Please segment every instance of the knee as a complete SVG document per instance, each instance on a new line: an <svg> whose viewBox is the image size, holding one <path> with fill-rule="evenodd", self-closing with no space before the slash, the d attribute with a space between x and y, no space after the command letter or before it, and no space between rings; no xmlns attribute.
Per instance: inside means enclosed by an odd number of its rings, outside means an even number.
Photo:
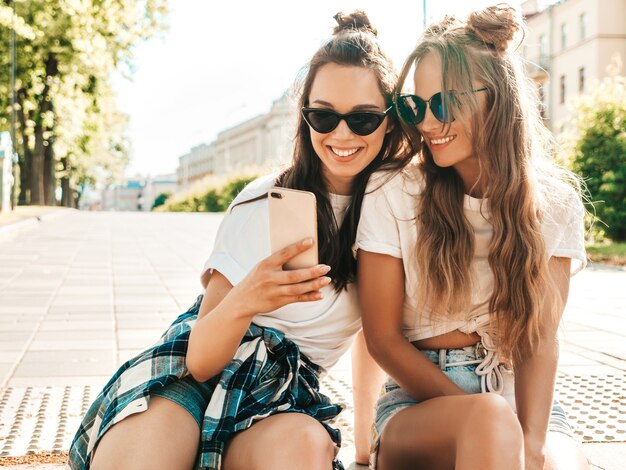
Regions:
<svg viewBox="0 0 626 470"><path fill-rule="evenodd" d="M331 461L334 457L334 445L328 433L321 424L315 422L311 422L299 429L297 434L291 436L285 442L293 441L292 451L297 458L304 462L309 462L319 460L327 462Z"/></svg>
<svg viewBox="0 0 626 470"><path fill-rule="evenodd" d="M494 393L484 393L476 395L468 410L468 419L466 423L466 430L468 434L484 441L489 441L490 445L506 446L509 448L522 448L523 444L523 432L517 416L508 403L501 395Z"/></svg>

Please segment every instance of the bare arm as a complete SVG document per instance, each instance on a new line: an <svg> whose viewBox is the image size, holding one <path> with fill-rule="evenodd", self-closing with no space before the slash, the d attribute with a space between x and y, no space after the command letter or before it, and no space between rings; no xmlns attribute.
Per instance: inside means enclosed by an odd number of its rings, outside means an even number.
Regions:
<svg viewBox="0 0 626 470"><path fill-rule="evenodd" d="M186 361L188 369L196 380L205 381L222 371L234 356L241 341L254 316L259 313L270 312L290 303L320 300L323 296L319 290L330 282L330 278L324 276L330 268L324 265L289 271L283 271L282 266L287 261L310 247L310 242L303 241L288 247L260 262L240 283L233 287L229 281L218 271L214 271L208 282L197 320L191 332Z"/></svg>
<svg viewBox="0 0 626 470"><path fill-rule="evenodd" d="M366 342L368 349L372 356L381 366L409 395L420 401L438 396L463 394L466 393L455 384L404 337L401 330L402 322L402 311L404 296L404 272L402 260L391 256L358 250L358 293Z"/></svg>
<svg viewBox="0 0 626 470"><path fill-rule="evenodd" d="M373 423L375 406L385 375L383 371L368 353L362 330L357 336L351 349L352 365L352 376L354 411L354 430L356 455L354 460L358 463L366 465L369 461L371 427Z"/></svg>
<svg viewBox="0 0 626 470"><path fill-rule="evenodd" d="M541 336L536 350L525 355L515 366L515 388L517 411L524 435L526 459L526 468L542 468L545 457L545 443L552 405L554 387L559 355L558 328L569 292L570 269L571 259L567 258L551 258L549 262L549 269L556 291L552 291L546 286L547 294L544 302L544 306L547 312L555 308L553 302L557 302L555 315L545 314L545 320L541 326ZM552 294L557 294L555 300Z"/></svg>

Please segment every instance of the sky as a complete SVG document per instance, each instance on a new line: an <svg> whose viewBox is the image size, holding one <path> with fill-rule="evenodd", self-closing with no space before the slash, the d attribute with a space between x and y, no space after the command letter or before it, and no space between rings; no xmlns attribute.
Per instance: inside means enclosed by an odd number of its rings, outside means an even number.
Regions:
<svg viewBox="0 0 626 470"><path fill-rule="evenodd" d="M398 71L415 44L423 28L423 0L320 0L301 2L291 0L243 1L170 0L171 11L168 17L168 30L136 47L134 54L132 81L116 76L114 82L120 109L129 116L128 136L131 142L131 162L126 172L127 176L144 175L152 176L175 172L179 158L196 145L212 141L220 131L257 115L268 112L273 102L292 86L298 73L306 64L313 53L329 38L336 23L332 17L339 11L349 13L357 9L364 9L376 29L381 46L392 59ZM428 0L426 18L436 20L448 12L464 19L469 11L499 2L495 0ZM509 3L517 8L522 1L514 0Z"/></svg>

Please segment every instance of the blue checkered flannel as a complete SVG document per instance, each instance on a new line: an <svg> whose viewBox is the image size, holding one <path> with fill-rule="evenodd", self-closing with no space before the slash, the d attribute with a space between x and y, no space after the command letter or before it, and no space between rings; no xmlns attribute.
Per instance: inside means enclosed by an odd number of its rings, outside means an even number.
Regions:
<svg viewBox="0 0 626 470"><path fill-rule="evenodd" d="M251 324L234 357L222 373L206 382L214 389L204 416L196 468L220 469L225 445L233 433L246 429L256 420L281 412L301 412L313 417L322 423L337 446L341 444L341 433L326 423L341 411L341 406L330 402L329 398L319 392L319 377L322 369L300 353L298 346L286 338L280 331ZM147 410L150 393L160 389L189 374L185 362L190 332L196 320L202 296L193 306L175 320L156 344L122 365L109 381L86 413L71 445L67 468L73 470L88 470L96 444L109 428L129 415ZM334 462L335 468L342 468L340 462Z"/></svg>

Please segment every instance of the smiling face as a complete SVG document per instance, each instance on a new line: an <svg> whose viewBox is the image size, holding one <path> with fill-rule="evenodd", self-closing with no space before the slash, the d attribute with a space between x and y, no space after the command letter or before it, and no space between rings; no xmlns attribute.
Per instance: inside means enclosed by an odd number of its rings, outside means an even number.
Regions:
<svg viewBox="0 0 626 470"><path fill-rule="evenodd" d="M441 122L436 119L429 107L422 122L416 125L433 157L435 164L440 167L454 167L463 180L466 189L472 188L478 183L479 171L478 159L474 154L471 138L459 119L452 121L449 126L444 127ZM421 58L416 66L414 77L415 94L424 100L428 100L436 93L441 91L442 77L442 66L440 58L435 53L428 53ZM479 106L484 106L484 93L478 93ZM481 84L476 84L475 89L481 88ZM466 125L470 125L472 121L466 120Z"/></svg>
<svg viewBox="0 0 626 470"><path fill-rule="evenodd" d="M381 150L386 132L390 130L387 116L384 121L373 133L366 136L360 136L351 131L344 120L340 121L337 127L329 133L323 134L309 128L313 149L322 162L322 171L331 193L350 195L352 184L355 177L373 161ZM307 107L330 110L343 114L358 111L384 112L386 108L384 98L380 90L375 73L365 67L339 65L334 63L328 63L319 68L312 84Z"/></svg>

